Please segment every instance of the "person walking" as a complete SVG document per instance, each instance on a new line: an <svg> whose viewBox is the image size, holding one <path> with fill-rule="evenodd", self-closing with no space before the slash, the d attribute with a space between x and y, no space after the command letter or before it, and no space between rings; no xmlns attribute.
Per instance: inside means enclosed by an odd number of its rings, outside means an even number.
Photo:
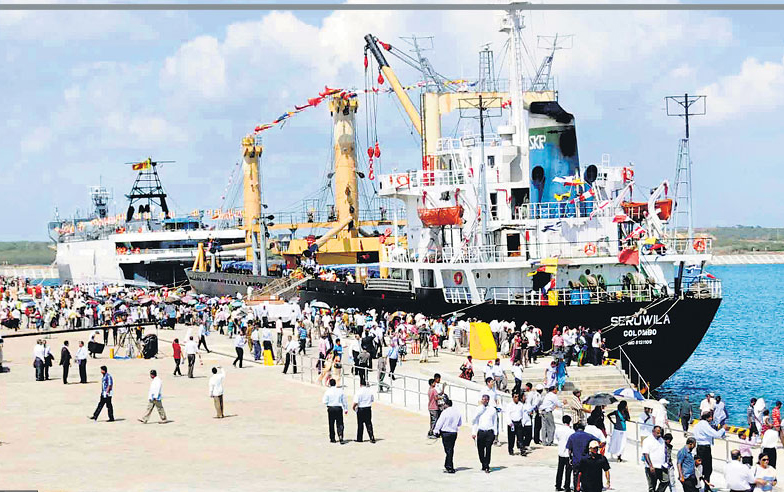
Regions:
<svg viewBox="0 0 784 492"><path fill-rule="evenodd" d="M648 492L664 492L669 484L667 472L665 465L665 443L661 436L663 430L661 426L657 425L653 428L651 435L643 442L642 449L643 459L647 467L645 471L648 484Z"/></svg>
<svg viewBox="0 0 784 492"><path fill-rule="evenodd" d="M480 461L483 471L490 473L490 466L492 446L495 439L495 431L497 424L497 412L494 406L489 405L490 399L490 395L484 392L472 422L472 437L476 442Z"/></svg>
<svg viewBox="0 0 784 492"><path fill-rule="evenodd" d="M157 375L157 370L151 370L150 375L151 381L148 393L148 406L145 415L141 418L137 420L146 425L153 409L157 409L160 419L160 423L167 423L168 421L165 411L162 404L162 381Z"/></svg>
<svg viewBox="0 0 784 492"><path fill-rule="evenodd" d="M253 355L254 361L259 361L261 358L261 347L259 331L257 328L253 328L251 335L251 339Z"/></svg>
<svg viewBox="0 0 784 492"><path fill-rule="evenodd" d="M79 347L75 355L75 359L78 365L80 378L80 383L87 383L87 363L88 353L87 349L84 345L83 341L79 341Z"/></svg>
<svg viewBox="0 0 784 492"><path fill-rule="evenodd" d="M461 412L453 407L451 399L447 397L444 402L446 408L441 413L434 429L434 433L441 438L445 454L445 459L444 466L446 471L451 474L456 472L453 462L454 450L455 445L459 428L462 424L462 416Z"/></svg>
<svg viewBox="0 0 784 492"><path fill-rule="evenodd" d="M566 400L566 407L569 411L571 415L573 423L580 422L585 424L585 412L581 398L582 394L580 389L576 389L572 391L572 395Z"/></svg>
<svg viewBox="0 0 784 492"><path fill-rule="evenodd" d="M512 390L512 393L521 393L522 389L523 368L521 359L516 359L512 367L512 372L515 382L515 384Z"/></svg>
<svg viewBox="0 0 784 492"><path fill-rule="evenodd" d="M627 423L630 419L630 414L628 408L628 402L622 399L618 404L617 409L609 414L608 419L613 425L613 431L611 435L609 447L607 453L611 457L616 457L616 462L622 462L622 456L626 443L625 432L626 434Z"/></svg>
<svg viewBox="0 0 784 492"><path fill-rule="evenodd" d="M182 356L182 348L179 342L179 338L175 338L172 344L173 353L173 357L175 364L175 368L173 374L175 376L182 376L180 369L180 364Z"/></svg>
<svg viewBox="0 0 784 492"><path fill-rule="evenodd" d="M352 408L356 412L357 420L357 442L363 442L363 431L366 426L367 431L371 444L376 442L373 431L371 406L374 400L374 394L367 385L367 381L364 381L355 395Z"/></svg>
<svg viewBox="0 0 784 492"><path fill-rule="evenodd" d="M199 349L203 345L206 352L211 353L206 343L206 337L209 336L209 329L206 322L202 320L200 323L200 327L198 347Z"/></svg>
<svg viewBox="0 0 784 492"><path fill-rule="evenodd" d="M552 446L553 444L555 433L555 425L553 411L557 408L562 408L563 406L557 396L557 386L550 386L548 392L544 397L540 406L540 412L542 416L542 442L544 446Z"/></svg>
<svg viewBox="0 0 784 492"><path fill-rule="evenodd" d="M212 367L212 375L209 381L209 392L214 404L216 411L216 418L224 418L224 388L225 372L221 366Z"/></svg>
<svg viewBox="0 0 784 492"><path fill-rule="evenodd" d="M188 378L194 378L194 367L197 355L198 355L200 362L201 360L201 356L199 352L199 348L197 344L194 340L193 336L190 336L185 346L185 351L187 356L188 364Z"/></svg>
<svg viewBox="0 0 784 492"><path fill-rule="evenodd" d="M430 418L430 427L427 436L430 438L435 438L434 429L435 429L435 425L439 417L440 412L438 392L436 388L436 383L434 378L430 378L428 381L429 386L428 393L428 410Z"/></svg>
<svg viewBox="0 0 784 492"><path fill-rule="evenodd" d="M290 365L293 365L293 373L296 374L297 372L297 364L296 357L299 346L297 342L293 340L293 336L289 335L288 338L288 342L285 347L285 362L284 366L283 373L286 374Z"/></svg>
<svg viewBox="0 0 784 492"><path fill-rule="evenodd" d="M604 490L602 476L602 470L605 474L607 483L606 488L607 490L611 489L610 478L610 466L606 458L599 453L600 443L597 441L591 441L588 446L588 456L581 460L577 469L580 477L580 492L601 492Z"/></svg>
<svg viewBox="0 0 784 492"><path fill-rule="evenodd" d="M581 483L580 476L582 462L590 456L588 450L590 445L594 442L598 444L596 437L589 433L585 432L585 425L579 422L573 424L574 433L567 439L566 448L569 452L572 466L573 478L572 482L576 490L578 489L577 484ZM601 473L599 473L599 487L596 492L601 492Z"/></svg>
<svg viewBox="0 0 784 492"><path fill-rule="evenodd" d="M113 389L113 377L108 373L107 366L100 366L100 370L102 375L101 388L101 395L99 403L95 411L91 417L88 417L92 420L97 421L98 417L103 409L104 405L107 407L109 419L108 422L115 422L112 403Z"/></svg>
<svg viewBox="0 0 784 492"><path fill-rule="evenodd" d="M524 455L523 436L523 427L522 422L524 409L524 405L520 400L520 394L515 392L512 395L512 401L506 405L504 412L508 420L507 428L508 446L508 451L509 455L514 455L514 447L516 443L521 455Z"/></svg>
<svg viewBox="0 0 784 492"><path fill-rule="evenodd" d="M678 452L676 460L676 465L678 473L678 478L681 483L684 492L698 492L697 484L698 480L696 474L695 459L694 461L693 451L696 446L696 441L693 436L686 439L686 445ZM728 476L725 469L725 477Z"/></svg>
<svg viewBox="0 0 784 492"><path fill-rule="evenodd" d="M764 431L761 438L761 444L762 452L768 456L769 460L769 465L774 468L776 467L777 455L776 447L779 441L779 433L775 428L771 427Z"/></svg>
<svg viewBox="0 0 784 492"><path fill-rule="evenodd" d="M343 415L348 413L348 409L346 399L343 390L337 387L335 379L329 379L329 388L323 396L322 401L326 407L328 415L329 436L331 444L337 442L335 439L336 431L340 444L344 443L343 435L344 428Z"/></svg>
<svg viewBox="0 0 784 492"><path fill-rule="evenodd" d="M61 355L59 364L62 368L62 372L63 384L68 384L68 375L70 367L71 355L68 345L69 345L69 341L65 340L61 349Z"/></svg>
<svg viewBox="0 0 784 492"><path fill-rule="evenodd" d="M232 364L236 368L239 362L239 368L242 368L245 341L241 331L238 330L234 336L234 343L235 349L237 356Z"/></svg>
<svg viewBox="0 0 784 492"><path fill-rule="evenodd" d="M308 331L303 324L301 320L298 323L298 331L299 343L298 354L306 355L306 346L308 334Z"/></svg>
<svg viewBox="0 0 784 492"><path fill-rule="evenodd" d="M564 426L557 428L555 434L555 441L558 445L558 462L556 476L555 491L570 491L570 479L573 473L568 449L566 447L569 438L574 432L570 424L572 420L569 415L563 415L562 420Z"/></svg>
<svg viewBox="0 0 784 492"><path fill-rule="evenodd" d="M683 400L680 405L678 413L678 418L682 426L684 436L686 436L689 428L689 425L692 419L693 413L692 409L691 404L687 395L685 395Z"/></svg>
<svg viewBox="0 0 784 492"><path fill-rule="evenodd" d="M723 429L719 430L714 429L711 424L713 417L711 412L707 412L701 415L701 419L695 426L693 430L693 436L696 440L696 454L702 459L703 469L703 476L707 482L710 482L710 478L712 474L713 465L711 448L715 438L719 438L724 437L728 428L726 425Z"/></svg>

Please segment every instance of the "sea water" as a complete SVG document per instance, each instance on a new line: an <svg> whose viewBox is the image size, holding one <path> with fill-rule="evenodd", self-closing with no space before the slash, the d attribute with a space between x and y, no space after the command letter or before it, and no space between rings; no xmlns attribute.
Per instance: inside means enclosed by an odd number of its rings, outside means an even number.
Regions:
<svg viewBox="0 0 784 492"><path fill-rule="evenodd" d="M708 391L720 395L725 402L731 425L746 425L746 409L751 397L764 397L769 409L777 399L784 401L784 381L781 370L784 359L784 331L781 327L784 304L784 265L738 265L706 267L708 271L722 280L723 299L714 321L698 347L685 364L662 385L656 393L670 401L670 413L677 409L684 395L688 395L697 419L697 407Z"/></svg>

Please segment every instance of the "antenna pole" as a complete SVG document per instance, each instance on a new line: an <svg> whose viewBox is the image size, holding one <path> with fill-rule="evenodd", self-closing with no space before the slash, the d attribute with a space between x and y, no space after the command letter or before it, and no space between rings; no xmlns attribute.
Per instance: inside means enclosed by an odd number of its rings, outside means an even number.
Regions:
<svg viewBox="0 0 784 492"><path fill-rule="evenodd" d="M692 208L692 163L690 157L689 141L690 137L690 127L689 116L706 115L706 95L690 96L686 93L682 96L669 96L665 97L667 116L684 116L685 124L685 138L680 139L676 169L675 184L675 209L673 229L674 235L677 239L679 232L688 239L693 239L694 235ZM687 241L686 252L692 251L692 241Z"/></svg>

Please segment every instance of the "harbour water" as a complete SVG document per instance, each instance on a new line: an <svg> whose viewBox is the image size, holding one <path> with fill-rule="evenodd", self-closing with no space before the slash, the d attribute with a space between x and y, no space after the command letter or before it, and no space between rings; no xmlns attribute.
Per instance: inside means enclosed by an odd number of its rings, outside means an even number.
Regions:
<svg viewBox="0 0 784 492"><path fill-rule="evenodd" d="M670 408L675 408L686 394L695 408L708 392L714 392L726 402L730 425L746 425L746 408L751 397L764 397L769 409L776 400L784 400L784 383L779 374L784 348L779 316L784 306L784 291L779 280L784 276L784 264L713 266L708 270L722 280L723 300L710 329L696 350L684 365L659 388L658 394L671 402ZM664 352L660 357L668 357Z"/></svg>

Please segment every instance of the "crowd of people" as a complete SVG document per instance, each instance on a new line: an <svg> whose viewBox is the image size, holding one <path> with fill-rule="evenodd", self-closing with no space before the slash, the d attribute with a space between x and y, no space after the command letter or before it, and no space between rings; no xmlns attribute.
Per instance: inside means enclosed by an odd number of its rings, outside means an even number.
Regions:
<svg viewBox="0 0 784 492"><path fill-rule="evenodd" d="M0 300L0 322L10 330L86 329L99 327L89 335L89 341L79 340L73 356L67 339L60 348L59 362L44 338L37 339L32 351L36 381L49 380L52 366L61 365L63 382L67 384L71 364L78 366L80 383L87 383L86 368L98 345L118 345L117 332L106 325L149 323L163 329L184 323L188 328L182 345L177 337L172 344L173 374L181 377L180 362L187 358L187 375L192 378L202 350L209 352L209 336L221 335L231 339L237 355L232 365L242 367L246 348L257 362L268 356L286 372L298 370L297 358L315 350L317 382L327 388L322 400L327 409L330 442L345 442L343 417L350 410L342 382L344 363L359 380L359 390L354 393L352 408L356 412L357 440L376 442L371 408L376 398L369 374L377 371L378 392L389 391L399 365L414 352L420 361L439 356L439 350L458 352L467 347L473 320L463 317L430 318L422 314L334 308L308 304L292 318L290 335L281 316L274 316L265 305L254 305L240 298L206 298L178 290L152 290L105 286L70 286L31 288L18 280L3 279ZM680 482L684 491L711 490L712 466L711 445L726 434L728 414L724 400L710 393L699 405L699 423L690 429L694 409L686 397L675 413L687 438L685 447L674 451L672 433L664 406L648 407L634 420L624 399L605 416L606 405L597 405L587 412L580 390L561 395L571 364L601 364L607 353L601 331L580 327L555 326L550 334L526 323L493 320L488 323L500 357L477 369L470 354L460 368L460 377L471 381L481 373L482 392L469 422L482 470L490 474L492 449L505 437L508 454L529 455L533 444L558 447L555 490L599 491L610 486L610 460L623 461L628 424L635 421L640 427L642 451L649 491L662 492ZM762 398L754 398L747 409L749 430L740 435L741 442L724 474L732 491L769 490L775 485L776 447L783 438L779 400L769 409ZM428 402L429 420L427 437L441 440L445 452L444 470L455 474L454 447L464 415L455 408L440 373L429 380ZM162 382L156 371L151 371L147 411L139 420L145 424L155 409L163 422L168 421L162 403ZM106 365L101 366L101 397L91 419L97 419L105 407L110 421L114 420L112 401L114 381ZM218 418L224 418L224 368L217 366L210 368L209 391ZM523 370L543 356L550 359L540 379L523 376ZM501 358L509 358L511 370L502 369ZM136 331L136 339L143 337L143 326ZM0 337L0 361L2 365L2 342Z"/></svg>

